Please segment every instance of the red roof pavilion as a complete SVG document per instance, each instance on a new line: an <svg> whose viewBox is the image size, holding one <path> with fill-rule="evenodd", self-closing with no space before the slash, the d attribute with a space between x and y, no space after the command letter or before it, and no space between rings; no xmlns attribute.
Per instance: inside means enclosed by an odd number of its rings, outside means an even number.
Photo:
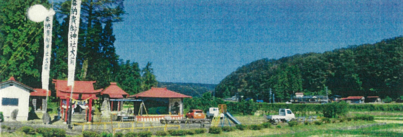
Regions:
<svg viewBox="0 0 403 137"><path fill-rule="evenodd" d="M128 96L129 94L123 90L118 86L117 87L117 83L115 82L111 82L109 87L108 87L100 93L102 94L100 95L109 95L110 98L125 98L122 96L126 95L124 96Z"/></svg>
<svg viewBox="0 0 403 137"><path fill-rule="evenodd" d="M171 91L166 88L156 88L152 87L151 89L134 95L129 96L131 97L140 98L191 98L193 97L189 96L172 91Z"/></svg>
<svg viewBox="0 0 403 137"><path fill-rule="evenodd" d="M45 89L35 88L34 89L35 91L30 93L30 96L46 96L47 91ZM51 96L51 92L49 90L48 95L49 96Z"/></svg>
<svg viewBox="0 0 403 137"><path fill-rule="evenodd" d="M98 95L102 90L103 89L94 90L93 83L97 82L95 81L75 81L74 85L73 96L74 99L78 99L80 94L81 94L81 99L89 99L87 98L97 99L96 95ZM65 99L70 98L71 88L70 86L67 86L67 81L65 80L55 80L54 78L53 83L55 83L56 95L58 97L61 99Z"/></svg>

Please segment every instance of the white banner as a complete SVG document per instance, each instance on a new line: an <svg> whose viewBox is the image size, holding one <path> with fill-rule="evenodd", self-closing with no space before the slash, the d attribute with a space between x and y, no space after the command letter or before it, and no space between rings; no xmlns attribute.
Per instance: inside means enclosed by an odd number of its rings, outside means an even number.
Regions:
<svg viewBox="0 0 403 137"><path fill-rule="evenodd" d="M44 54L43 59L42 74L42 89L45 89L47 92L49 88L49 78L50 64L52 44L52 31L53 15L48 15L50 16L47 16L44 22Z"/></svg>
<svg viewBox="0 0 403 137"><path fill-rule="evenodd" d="M75 70L76 65L77 49L78 38L79 28L80 18L81 4L81 0L72 0L70 16L69 28L68 39L68 80L67 85L70 86L74 86Z"/></svg>

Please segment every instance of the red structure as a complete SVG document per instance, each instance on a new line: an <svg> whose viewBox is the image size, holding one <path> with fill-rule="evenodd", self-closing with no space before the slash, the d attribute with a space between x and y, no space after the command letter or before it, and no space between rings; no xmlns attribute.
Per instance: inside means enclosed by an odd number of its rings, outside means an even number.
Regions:
<svg viewBox="0 0 403 137"><path fill-rule="evenodd" d="M123 90L119 87L118 86L116 82L111 82L109 87L108 87L100 93L102 94L100 95L105 95L109 96L110 99L121 99L126 98L129 94ZM121 110L122 102L120 101L110 101L110 105L111 111L115 111L114 110L115 107L116 111L120 111Z"/></svg>
<svg viewBox="0 0 403 137"><path fill-rule="evenodd" d="M183 117L183 98L191 98L193 97L189 96L172 91L171 91L166 88L158 88L152 87L151 89L134 95L129 96L132 98L148 99L146 98L168 99L168 104L166 104L169 108L168 111L170 112L174 112L172 113L176 115L169 115L171 118L176 119L182 119ZM158 115L156 116L136 116L137 121L158 121L166 116L167 115ZM174 108L174 107L178 109L179 110L171 109ZM179 108L175 107L176 106L180 107ZM166 105L165 104L161 104L164 105Z"/></svg>
<svg viewBox="0 0 403 137"><path fill-rule="evenodd" d="M191 98L193 97L189 96L172 91L171 91L166 88L158 88L152 87L151 89L134 95L129 96L131 97L140 98Z"/></svg>
<svg viewBox="0 0 403 137"><path fill-rule="evenodd" d="M91 115L92 109L92 103L94 99L99 99L95 96L98 95L102 90L103 89L94 90L93 83L97 82L95 81L75 81L73 95L71 99L74 101L80 101L87 102L88 100L88 105L87 103L88 108L86 111L86 113L88 109L88 117L87 121L91 121L92 119L92 113ZM71 87L67 85L67 81L65 80L52 80L55 85L56 92L56 96L60 99L60 108L65 119L65 122L67 122L68 113L67 113L70 108L69 109L70 101Z"/></svg>

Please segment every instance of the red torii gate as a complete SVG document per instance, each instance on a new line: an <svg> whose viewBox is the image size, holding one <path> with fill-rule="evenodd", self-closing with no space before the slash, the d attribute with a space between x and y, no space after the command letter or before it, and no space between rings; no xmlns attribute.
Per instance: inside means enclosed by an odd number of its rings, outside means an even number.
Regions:
<svg viewBox="0 0 403 137"><path fill-rule="evenodd" d="M92 120L92 103L94 99L99 99L96 97L103 89L94 90L93 83L97 82L95 81L75 81L73 95L71 99L83 101L88 100L88 109L89 109L87 121L91 122ZM64 117L65 122L67 122L68 112L71 101L70 103L71 86L67 86L67 81L65 80L55 80L54 78L53 83L55 83L56 95L60 100L60 110L61 110Z"/></svg>

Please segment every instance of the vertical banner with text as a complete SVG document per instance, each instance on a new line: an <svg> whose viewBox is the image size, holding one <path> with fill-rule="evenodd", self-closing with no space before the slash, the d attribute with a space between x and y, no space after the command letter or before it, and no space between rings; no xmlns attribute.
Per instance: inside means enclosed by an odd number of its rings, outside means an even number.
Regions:
<svg viewBox="0 0 403 137"><path fill-rule="evenodd" d="M75 87L74 86L75 71L76 63L77 52L78 48L77 49L78 41L79 25L80 21L81 1L82 0L72 0L71 6L70 17L69 27L68 40L68 80L67 85Z"/></svg>
<svg viewBox="0 0 403 137"><path fill-rule="evenodd" d="M52 41L52 31L53 15L48 15L50 16L47 16L44 22L44 54L43 59L42 74L42 89L45 89L47 92L49 89L49 80L50 62L51 57Z"/></svg>

